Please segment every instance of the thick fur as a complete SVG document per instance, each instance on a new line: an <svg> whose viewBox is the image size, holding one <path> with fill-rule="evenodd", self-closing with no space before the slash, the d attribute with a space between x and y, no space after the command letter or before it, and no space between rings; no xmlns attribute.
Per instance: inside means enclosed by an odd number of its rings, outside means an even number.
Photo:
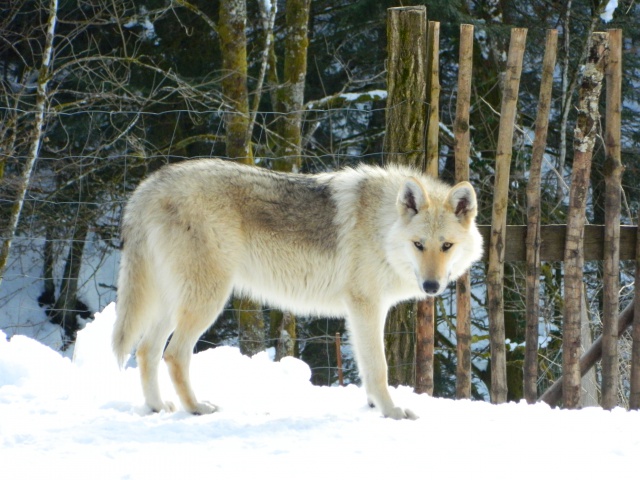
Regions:
<svg viewBox="0 0 640 480"><path fill-rule="evenodd" d="M187 411L197 414L214 412L215 406L197 401L189 381L189 363L196 340L216 319L232 292L301 315L346 317L360 373L368 398L385 416L398 419L415 416L409 411L395 406L388 389L382 330L388 309L400 301L439 294L482 256L482 239L475 225L477 203L473 187L465 181L453 187L409 169L398 167L380 168L364 166L318 175L283 174L215 159L186 162L165 167L145 180L134 193L125 210L122 230L124 242L119 276L117 318L113 336L113 349L121 366L135 345L146 404L154 411L175 409L161 399L158 383L158 366L163 354L179 398Z"/></svg>

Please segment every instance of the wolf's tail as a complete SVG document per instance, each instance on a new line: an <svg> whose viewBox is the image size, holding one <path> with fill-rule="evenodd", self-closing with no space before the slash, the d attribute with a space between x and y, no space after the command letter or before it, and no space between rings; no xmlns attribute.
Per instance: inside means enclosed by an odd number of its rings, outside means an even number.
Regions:
<svg viewBox="0 0 640 480"><path fill-rule="evenodd" d="M147 323L152 320L148 312L152 293L150 289L151 285L149 262L142 250L141 243L134 240L134 244L126 245L122 253L119 273L116 309L117 318L114 327L112 341L112 347L120 368L124 365L128 356L139 341L147 329Z"/></svg>

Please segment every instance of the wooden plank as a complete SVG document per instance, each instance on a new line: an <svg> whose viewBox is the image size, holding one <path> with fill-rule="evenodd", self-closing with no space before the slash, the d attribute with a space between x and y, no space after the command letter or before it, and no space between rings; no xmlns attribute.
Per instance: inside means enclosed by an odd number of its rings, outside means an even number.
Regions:
<svg viewBox="0 0 640 480"><path fill-rule="evenodd" d="M541 237L540 260L549 262L558 261L563 261L566 238L566 225L542 225L540 231ZM505 254L505 261L512 262L526 262L526 247L527 227L523 225L508 225L506 231ZM585 225L585 229L583 249L585 261L604 260L604 249L605 227L601 225ZM620 230L620 260L636 260L636 248L637 226L621 225ZM482 225L478 227L486 245L489 240L491 227L487 225ZM485 252L482 261L488 262L488 252Z"/></svg>

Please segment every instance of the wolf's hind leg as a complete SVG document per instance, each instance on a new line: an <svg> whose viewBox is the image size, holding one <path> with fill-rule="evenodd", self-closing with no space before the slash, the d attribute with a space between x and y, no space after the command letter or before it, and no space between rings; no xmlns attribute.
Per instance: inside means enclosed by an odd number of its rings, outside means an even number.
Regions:
<svg viewBox="0 0 640 480"><path fill-rule="evenodd" d="M231 288L224 289L225 295L219 297L215 303L209 302L202 304L184 305L178 309L176 329L166 349L164 357L175 389L185 410L193 414L207 414L215 412L218 408L207 402L198 402L192 388L190 379L189 370L193 349L198 339L215 320L222 310Z"/></svg>
<svg viewBox="0 0 640 480"><path fill-rule="evenodd" d="M146 333L137 348L136 356L140 372L142 387L146 405L154 412L159 412L163 410L170 412L175 411L175 406L170 402L164 402L161 397L158 380L158 369L165 345L173 327L168 317L165 317L151 330Z"/></svg>

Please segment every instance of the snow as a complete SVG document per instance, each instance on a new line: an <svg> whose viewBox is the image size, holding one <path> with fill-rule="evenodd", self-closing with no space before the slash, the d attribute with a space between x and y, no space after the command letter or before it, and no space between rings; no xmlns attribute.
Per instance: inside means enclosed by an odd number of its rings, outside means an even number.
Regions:
<svg viewBox="0 0 640 480"><path fill-rule="evenodd" d="M6 271L0 287L0 330L10 337L14 335L26 335L58 351L65 345L62 327L51 323L43 308L39 307L37 299L42 292L43 284L42 276L43 264L42 255L44 238L31 238L17 236L13 243ZM80 272L78 297L93 311L99 311L115 299L115 288L119 258L119 252L114 250L105 251L94 235L89 235L83 255L83 264ZM67 255L65 250L58 257L58 261L54 268L54 276L57 282L63 276L64 262ZM70 357L73 353L73 343L63 354Z"/></svg>
<svg viewBox="0 0 640 480"><path fill-rule="evenodd" d="M374 89L369 91L362 92L342 93L332 95L312 101L307 104L307 109L312 110L326 108L326 105L335 100L340 99L347 102L356 104L356 108L360 108L359 106L363 104L369 104L374 101L386 100L387 96L387 90Z"/></svg>
<svg viewBox="0 0 640 480"><path fill-rule="evenodd" d="M151 21L149 17L149 11L143 6L139 9L140 15L132 17L129 21L123 24L124 28L131 29L137 27L142 27L142 37L146 40L154 42L154 45L159 45L159 40L154 25Z"/></svg>
<svg viewBox="0 0 640 480"><path fill-rule="evenodd" d="M387 90L372 90L367 92L361 93L363 92L355 93L345 93L338 95L347 101L351 102L355 102L364 96L370 97L373 100L383 100L387 98Z"/></svg>
<svg viewBox="0 0 640 480"><path fill-rule="evenodd" d="M273 5L272 4L271 0L262 0L262 11L266 12L270 12Z"/></svg>
<svg viewBox="0 0 640 480"><path fill-rule="evenodd" d="M8 340L0 333L0 462L3 478L106 479L198 478L273 478L288 470L312 478L341 478L371 474L400 478L418 475L427 478L512 478L515 471L521 478L576 478L625 477L635 470L640 453L640 413L618 409L608 412L595 407L574 411L555 410L543 404L510 403L499 406L474 401L438 399L415 394L407 386L391 390L396 402L421 416L417 421L385 419L366 405L364 392L358 387L316 387L309 382L310 367L293 357L275 363L266 352L248 359L233 347L220 347L194 355L192 378L197 394L221 407L218 413L197 417L183 412L151 414L144 407L136 367L118 370L109 345L116 310L112 303L79 333L73 360L32 339L17 334ZM178 403L164 368L160 386L166 398Z"/></svg>
<svg viewBox="0 0 640 480"><path fill-rule="evenodd" d="M615 11L618 6L618 0L609 0L603 11L600 15L601 18L603 22L610 22L613 18L614 11Z"/></svg>

